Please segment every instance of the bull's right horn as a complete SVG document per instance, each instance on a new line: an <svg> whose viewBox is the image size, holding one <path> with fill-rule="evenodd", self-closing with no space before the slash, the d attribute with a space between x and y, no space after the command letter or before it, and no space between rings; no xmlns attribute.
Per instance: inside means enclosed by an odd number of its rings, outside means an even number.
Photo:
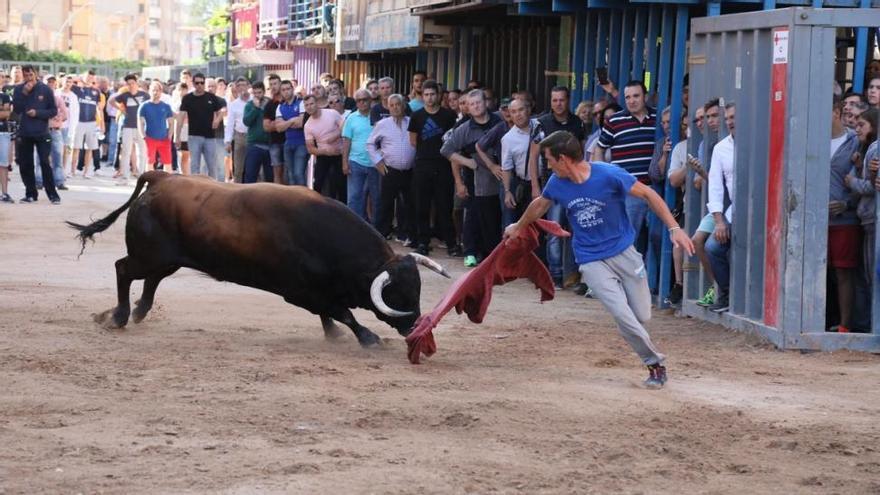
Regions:
<svg viewBox="0 0 880 495"><path fill-rule="evenodd" d="M377 275L371 285L370 294L372 301L377 310L386 315L392 317L403 317L412 314L412 312L404 312L392 309L384 301L382 295L383 290L390 282L390 273L386 270Z"/></svg>

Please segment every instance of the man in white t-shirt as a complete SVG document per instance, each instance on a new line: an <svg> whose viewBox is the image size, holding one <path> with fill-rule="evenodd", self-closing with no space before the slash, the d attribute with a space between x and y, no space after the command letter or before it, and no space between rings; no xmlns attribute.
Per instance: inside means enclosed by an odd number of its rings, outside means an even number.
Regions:
<svg viewBox="0 0 880 495"><path fill-rule="evenodd" d="M501 166L503 175L504 197L505 206L514 212L511 220L515 222L519 219L530 201L531 184L528 168L529 151L532 133L537 123L530 118L530 108L522 99L515 99L510 103L508 108L514 124L501 139Z"/></svg>

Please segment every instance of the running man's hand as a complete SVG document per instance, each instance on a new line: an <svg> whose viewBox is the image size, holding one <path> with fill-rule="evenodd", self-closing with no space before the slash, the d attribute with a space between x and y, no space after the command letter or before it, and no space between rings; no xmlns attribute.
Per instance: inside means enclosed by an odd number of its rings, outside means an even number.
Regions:
<svg viewBox="0 0 880 495"><path fill-rule="evenodd" d="M515 222L506 227L503 233L503 239L507 240L508 239L512 239L518 237L520 233L521 229L518 223L519 222Z"/></svg>
<svg viewBox="0 0 880 495"><path fill-rule="evenodd" d="M673 245L678 247L685 251L689 256L693 256L695 252L695 248L691 239L682 228L678 228L673 230L670 236Z"/></svg>

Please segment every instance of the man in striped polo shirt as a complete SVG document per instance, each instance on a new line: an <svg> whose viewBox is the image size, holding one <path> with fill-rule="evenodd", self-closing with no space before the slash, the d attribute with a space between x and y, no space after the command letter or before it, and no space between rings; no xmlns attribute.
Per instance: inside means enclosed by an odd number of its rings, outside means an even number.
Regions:
<svg viewBox="0 0 880 495"><path fill-rule="evenodd" d="M591 161L602 162L605 150L611 148L612 163L622 168L631 174L641 183L650 185L648 170L654 152L656 125L656 111L646 105L646 89L642 81L630 81L624 86L625 109L614 114L605 122L597 144L592 153ZM648 204L639 197L628 195L626 199L626 211L637 236L645 223L648 210Z"/></svg>

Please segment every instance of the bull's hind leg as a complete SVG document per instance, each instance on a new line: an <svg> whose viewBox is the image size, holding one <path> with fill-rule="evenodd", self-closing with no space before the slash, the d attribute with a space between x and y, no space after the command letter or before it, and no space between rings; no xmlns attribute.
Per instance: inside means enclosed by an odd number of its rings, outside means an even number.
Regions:
<svg viewBox="0 0 880 495"><path fill-rule="evenodd" d="M138 276L138 268L137 263L132 261L130 257L127 256L116 261L117 291L118 303L116 307L95 316L95 321L104 325L105 328L115 329L124 327L128 321L130 313L130 289L132 281L137 278L143 278L143 275Z"/></svg>
<svg viewBox="0 0 880 495"><path fill-rule="evenodd" d="M173 268L161 270L146 276L141 297L135 304L135 308L132 312L131 316L133 323L140 323L147 315L153 305L155 293L160 282L165 278L171 275L179 269L179 267L171 267Z"/></svg>
<svg viewBox="0 0 880 495"><path fill-rule="evenodd" d="M380 340L378 336L368 329L357 322L349 309L346 308L333 315L333 318L349 327L352 330L361 346L366 347L379 344Z"/></svg>
<svg viewBox="0 0 880 495"><path fill-rule="evenodd" d="M337 326L332 318L325 316L320 317L326 340L337 340L344 335L344 331Z"/></svg>

